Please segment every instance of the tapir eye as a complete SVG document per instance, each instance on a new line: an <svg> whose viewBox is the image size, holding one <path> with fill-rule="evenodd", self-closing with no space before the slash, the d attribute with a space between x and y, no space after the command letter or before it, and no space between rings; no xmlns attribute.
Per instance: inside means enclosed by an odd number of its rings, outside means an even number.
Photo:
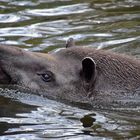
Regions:
<svg viewBox="0 0 140 140"><path fill-rule="evenodd" d="M50 82L54 80L54 77L52 72L48 71L47 71L43 73L37 73L37 75L41 76L41 79L46 82Z"/></svg>

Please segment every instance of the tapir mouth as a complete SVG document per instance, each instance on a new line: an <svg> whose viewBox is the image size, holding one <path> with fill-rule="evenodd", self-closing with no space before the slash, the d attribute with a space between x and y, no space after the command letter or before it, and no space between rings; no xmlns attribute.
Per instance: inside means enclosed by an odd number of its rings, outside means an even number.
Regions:
<svg viewBox="0 0 140 140"><path fill-rule="evenodd" d="M2 68L0 68L0 80L1 84L10 84L12 80L11 76Z"/></svg>

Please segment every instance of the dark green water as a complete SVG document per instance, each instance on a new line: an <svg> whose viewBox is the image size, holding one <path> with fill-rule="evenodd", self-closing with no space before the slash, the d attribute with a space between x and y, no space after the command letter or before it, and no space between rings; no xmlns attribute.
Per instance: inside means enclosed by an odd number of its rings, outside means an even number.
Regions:
<svg viewBox="0 0 140 140"><path fill-rule="evenodd" d="M140 0L62 0L0 0L0 43L5 44L14 45L32 51L36 51L47 52L56 48L60 48L65 46L65 42L69 37L73 37L76 41L78 45L93 47L100 49L107 49L122 53L126 53L134 56L140 58ZM121 108L116 111L110 110L85 110L69 106L33 95L30 95L26 93L21 93L10 90L4 90L0 89L0 139L5 140L22 139L32 140L45 139L76 140L103 139L101 140L110 139L130 139L135 140L140 139L140 108L130 109L129 108L125 109ZM88 114L95 121L92 126L88 128L84 128L80 120L82 118Z"/></svg>

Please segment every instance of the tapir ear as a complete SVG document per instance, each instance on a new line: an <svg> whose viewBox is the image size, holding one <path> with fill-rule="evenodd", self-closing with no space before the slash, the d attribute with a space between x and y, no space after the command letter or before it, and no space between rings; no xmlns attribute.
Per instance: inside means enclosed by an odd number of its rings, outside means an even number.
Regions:
<svg viewBox="0 0 140 140"><path fill-rule="evenodd" d="M69 38L66 42L66 48L74 47L75 46L75 42L73 38Z"/></svg>
<svg viewBox="0 0 140 140"><path fill-rule="evenodd" d="M89 57L85 57L82 61L82 75L85 81L88 83L95 80L96 76L96 64L94 60L92 59L94 58Z"/></svg>

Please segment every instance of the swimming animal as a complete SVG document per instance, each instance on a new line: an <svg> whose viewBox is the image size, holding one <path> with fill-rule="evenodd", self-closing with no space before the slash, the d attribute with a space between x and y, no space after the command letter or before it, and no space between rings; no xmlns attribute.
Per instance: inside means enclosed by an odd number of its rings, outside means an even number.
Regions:
<svg viewBox="0 0 140 140"><path fill-rule="evenodd" d="M66 44L66 48L60 50L56 52L43 53L26 51L17 47L2 45L0 45L0 84L6 86L15 87L20 90L29 91L35 94L38 94L48 98L62 102L68 103L74 105L83 106L88 109L91 107L103 108L106 107L136 107L140 106L140 61L132 57L121 54L117 54L110 51L101 50L97 50L93 48L81 47L76 47L73 39L69 39Z"/></svg>

